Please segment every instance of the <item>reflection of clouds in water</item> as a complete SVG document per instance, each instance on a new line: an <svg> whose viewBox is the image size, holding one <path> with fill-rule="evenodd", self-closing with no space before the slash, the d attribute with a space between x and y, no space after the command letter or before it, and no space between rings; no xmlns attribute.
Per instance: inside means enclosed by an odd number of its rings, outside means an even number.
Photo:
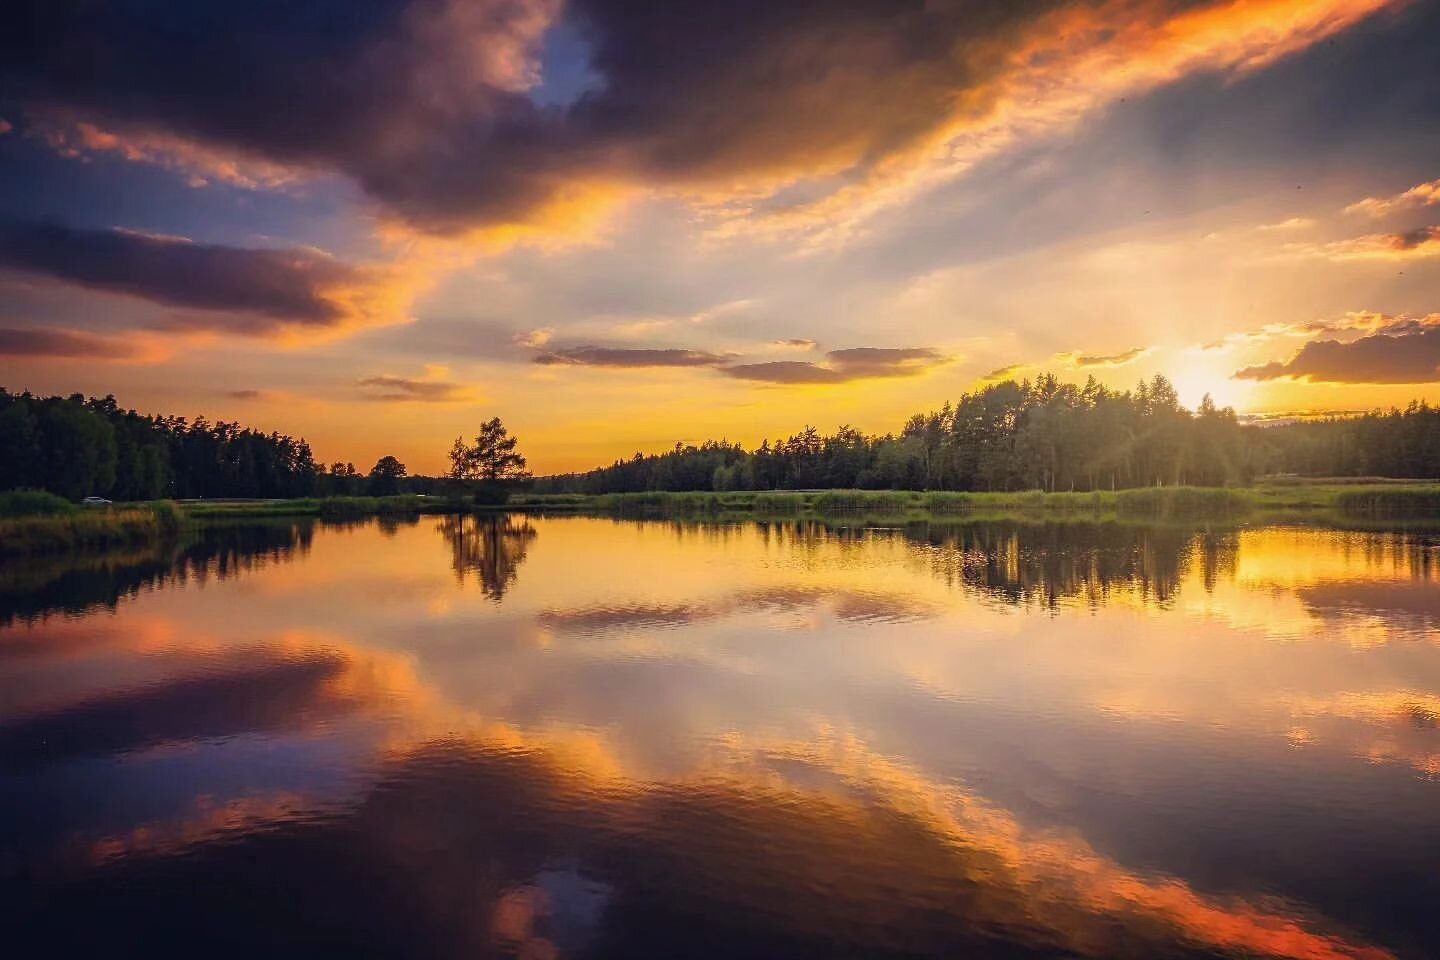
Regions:
<svg viewBox="0 0 1440 960"><path fill-rule="evenodd" d="M1400 763L1429 778L1440 778L1440 696L1416 690L1384 690L1380 691L1346 691L1326 698L1296 694L1281 698L1278 704L1297 724L1292 733L1298 747L1321 745L1337 748L1375 763Z"/></svg>
<svg viewBox="0 0 1440 960"><path fill-rule="evenodd" d="M14 772L39 768L79 758L124 755L169 744L218 739L249 733L301 730L361 710L377 709L397 696L411 697L420 685L410 659L394 654L356 654L351 644L339 636L292 631L267 644L219 650L201 647L193 661L195 672L88 696L59 706L36 708L8 719L0 729L0 770Z"/></svg>
<svg viewBox="0 0 1440 960"><path fill-rule="evenodd" d="M827 608L837 621L852 623L902 623L931 618L940 614L937 606L921 598L902 594L805 585L791 585L739 591L709 602L654 604L639 602L622 602L612 605L542 610L535 617L541 627L562 633L593 634L616 631L679 627L762 611L788 612Z"/></svg>
<svg viewBox="0 0 1440 960"><path fill-rule="evenodd" d="M460 576L484 590L456 590L428 528L404 563L420 558L456 600L453 613L430 614L432 596L339 594L333 585L288 594L276 620L316 615L345 598L348 630L294 632L236 646L211 633L215 610L251 613L260 590L217 594L208 606L176 607L151 630L128 604L117 618L45 623L40 633L0 635L12 669L69 669L97 653L143 661L161 677L27 713L20 739L51 741L56 776L84 757L146 757L176 746L206 754L239 736L277 742L328 738L364 722L376 762L351 761L364 785L323 809L314 790L177 780L170 788L197 792L184 811L89 837L105 870L93 880L125 902L127 878L179 878L165 859L179 850L202 872L294 873L293 885L333 883L359 943L388 921L474 956L494 945L562 955L660 926L659 946L694 946L683 938L737 933L704 918L723 911L759 937L787 938L821 953L841 942L862 950L987 950L978 930L1039 955L1160 956L1185 950L1310 958L1375 956L1292 904L1215 896L1233 885L1189 873L1189 857L1158 858L1193 883L1141 871L1102 841L1104 815L1126 810L1120 799L1094 800L1084 840L1021 823L1029 808L992 788L1018 765L1045 766L1063 792L1141 789L1125 802L1166 806L1154 751L1128 765L1118 755L1147 744L1146 718L1168 716L1172 762L1204 764L1207 735L1234 747L1225 769L1258 772L1263 752L1241 734L1288 736L1297 749L1342 755L1346 778L1370 776L1348 756L1428 768L1437 706L1418 671L1399 692L1384 688L1398 649L1264 642L1281 630L1338 638L1325 610L1365 611L1389 640L1413 635L1431 609L1426 568L1409 563L1408 547L1373 549L1364 536L1246 530L1213 550L1190 534L1156 536L1185 550L1166 553L1132 531L1074 535L995 530L949 541L950 532L806 536L796 561L773 530L763 555L752 527L624 552L630 527L608 525L618 552L601 556L611 580L573 583L556 574L590 569L597 541L571 539L587 521L542 522L451 531L480 559ZM1361 789L1350 784L1308 823L1304 837L1351 814ZM1085 598L1094 609L1039 619L1014 613L1065 595ZM1254 633L1194 614L1253 603ZM1245 787L1196 775L1181 783L1232 801ZM197 889L182 893L201 917L223 912ZM522 560L539 591L507 591ZM361 891L349 875L394 877L390 887ZM929 578L958 556L967 576ZM1068 768L1039 745L1048 738L1074 761ZM771 642L788 625L814 634ZM642 661L639 647L676 657ZM596 643L539 642L594 635ZM503 592L504 613L485 600ZM404 654L373 648L403 642ZM1182 829L1198 819L1178 809Z"/></svg>
<svg viewBox="0 0 1440 960"><path fill-rule="evenodd" d="M1428 633L1432 638L1440 634L1440 575L1433 581L1378 581L1350 580L1332 581L1296 589L1296 596L1320 619L1330 621L1357 619L1378 621L1377 625L1392 630L1400 630L1417 637Z"/></svg>
<svg viewBox="0 0 1440 960"><path fill-rule="evenodd" d="M661 782L635 779L608 753L578 754L544 732L525 733L478 725L462 735L390 746L369 792L349 811L307 817L277 798L274 823L264 829L247 818L262 808L219 817L250 832L190 849L187 858L142 856L116 861L92 879L89 894L114 905L117 915L105 930L67 923L68 904L25 898L53 944L80 946L92 935L124 948L142 922L124 908L141 888L165 891L167 907L211 924L233 944L246 944L254 925L233 928L235 904L253 905L282 876L282 889L306 889L309 910L346 909L341 947L403 928L415 953L453 955L491 938L528 956L570 956L588 946L620 955L744 955L745 948L787 943L800 955L842 949L867 953L946 954L1004 949L1007 955L1153 958L1202 951L1309 960L1389 957L1386 951L1358 943L1287 903L1204 895L1179 880L1130 872L1071 835L1029 831L1009 815L951 784L936 783L852 737L819 731L805 741L729 738L716 765ZM184 886L193 871L229 878L228 887Z"/></svg>
<svg viewBox="0 0 1440 960"><path fill-rule="evenodd" d="M575 956L594 937L612 892L603 884L582 876L573 865L547 867L526 884L512 888L501 895L495 905L492 922L495 938L517 952L519 956L537 959L562 956Z"/></svg>

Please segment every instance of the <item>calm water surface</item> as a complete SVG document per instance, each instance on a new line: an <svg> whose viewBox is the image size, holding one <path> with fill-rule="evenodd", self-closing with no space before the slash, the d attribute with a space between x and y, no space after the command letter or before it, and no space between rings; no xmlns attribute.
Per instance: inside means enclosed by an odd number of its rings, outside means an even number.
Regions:
<svg viewBox="0 0 1440 960"><path fill-rule="evenodd" d="M1436 957L1440 945L1440 536L1286 527L1229 530L1002 524L849 530L800 523L715 525L518 518L224 527L182 551L0 568L0 925L15 956L785 957Z"/></svg>

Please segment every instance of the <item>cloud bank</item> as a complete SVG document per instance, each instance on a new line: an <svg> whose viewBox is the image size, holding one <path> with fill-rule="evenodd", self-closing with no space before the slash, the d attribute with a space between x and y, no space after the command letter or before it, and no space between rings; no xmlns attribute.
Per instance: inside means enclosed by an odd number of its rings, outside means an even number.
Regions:
<svg viewBox="0 0 1440 960"><path fill-rule="evenodd" d="M1440 313L1418 318L1393 318L1377 331L1349 341L1331 339L1308 342L1289 360L1244 368L1234 374L1235 378L1262 381L1290 378L1320 382L1354 384L1406 384L1440 382Z"/></svg>
<svg viewBox="0 0 1440 960"><path fill-rule="evenodd" d="M117 338L103 336L87 332L61 329L39 328L0 328L0 356L32 358L109 360L114 359L130 359L139 355L140 351L136 345Z"/></svg>
<svg viewBox="0 0 1440 960"><path fill-rule="evenodd" d="M250 335L269 335L285 329L333 330L393 318L386 285L393 280L382 270L348 265L310 248L271 249L230 247L120 230L85 230L50 224L10 221L0 223L0 269L44 278L75 286L132 297L187 311L166 320L170 328L211 330Z"/></svg>
<svg viewBox="0 0 1440 960"><path fill-rule="evenodd" d="M835 182L819 199L794 211L802 218L868 204L880 193L905 190L937 171L951 173L1016 137L1053 130L1111 99L1201 70L1251 70L1347 28L1397 0L1046 0L934 3L839 0L821 5L738 0L729 3L554 0L346 0L232 2L21 0L9 17L27 26L0 36L0 86L25 109L26 119L64 151L100 151L189 169L192 176L268 186L294 176L337 174L355 182L393 218L430 233L571 219L630 191L670 190L698 198L765 198L796 182ZM569 104L546 103L530 95L540 81L544 38L563 16L586 43L594 84Z"/></svg>

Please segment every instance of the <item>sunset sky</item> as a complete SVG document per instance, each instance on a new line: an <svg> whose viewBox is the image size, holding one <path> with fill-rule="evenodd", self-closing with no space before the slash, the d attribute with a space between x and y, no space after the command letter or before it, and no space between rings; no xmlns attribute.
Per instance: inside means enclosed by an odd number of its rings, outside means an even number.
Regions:
<svg viewBox="0 0 1440 960"><path fill-rule="evenodd" d="M1440 3L1397 0L694 0L360 0L215 2L21 0L6 5L0 37L0 386L43 393L113 393L127 408L231 420L306 437L323 461L399 456L415 472L439 472L450 440L498 414L518 437L536 473L583 468L686 441L725 437L751 444L810 425L885 431L990 379L1045 372L1122 387L1164 371L1192 406L1205 392L1247 414L1356 410L1440 395Z"/></svg>

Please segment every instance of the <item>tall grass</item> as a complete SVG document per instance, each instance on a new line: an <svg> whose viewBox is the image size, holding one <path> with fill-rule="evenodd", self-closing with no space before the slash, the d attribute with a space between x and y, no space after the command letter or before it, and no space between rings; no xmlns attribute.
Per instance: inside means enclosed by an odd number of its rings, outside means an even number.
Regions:
<svg viewBox="0 0 1440 960"><path fill-rule="evenodd" d="M1168 487L1079 493L1030 491L1010 492L942 492L838 490L811 492L644 492L596 495L578 503L572 496L565 501L564 508L630 515L666 514L680 516L746 512L758 516L862 516L896 519L941 515L1001 514L1112 513L1124 516L1186 519L1227 518L1247 513L1256 504L1247 491L1223 488ZM538 498L526 506L544 510L544 501Z"/></svg>
<svg viewBox="0 0 1440 960"><path fill-rule="evenodd" d="M1116 511L1121 515L1166 518L1222 518L1248 513L1255 503L1244 491L1230 488L1206 487L1148 487L1123 490L1114 493Z"/></svg>
<svg viewBox="0 0 1440 960"><path fill-rule="evenodd" d="M582 507L587 509L624 515L666 514L671 515L708 515L739 512L766 515L793 515L801 513L806 507L806 495L790 492L710 492L702 491L688 492L648 491L642 492L603 494L587 498ZM573 510L577 506L572 500L565 505Z"/></svg>
<svg viewBox="0 0 1440 960"><path fill-rule="evenodd" d="M160 501L154 503L107 509L71 509L65 512L0 518L0 556L16 557L33 556L79 549L102 549L131 548L155 544L177 536L185 523L185 516L172 501Z"/></svg>
<svg viewBox="0 0 1440 960"><path fill-rule="evenodd" d="M1340 491L1335 498L1335 504L1342 513L1360 515L1398 516L1405 515L1425 516L1440 513L1440 484L1374 487Z"/></svg>
<svg viewBox="0 0 1440 960"><path fill-rule="evenodd" d="M903 514L918 508L920 504L920 495L910 491L886 491L832 490L816 494L810 504L817 513L826 514L857 513L892 514Z"/></svg>
<svg viewBox="0 0 1440 960"><path fill-rule="evenodd" d="M386 497L336 497L275 500L202 501L186 503L183 509L188 516L198 519L228 519L303 516L343 518L379 515L442 511L464 506L441 498L419 497L412 494Z"/></svg>

